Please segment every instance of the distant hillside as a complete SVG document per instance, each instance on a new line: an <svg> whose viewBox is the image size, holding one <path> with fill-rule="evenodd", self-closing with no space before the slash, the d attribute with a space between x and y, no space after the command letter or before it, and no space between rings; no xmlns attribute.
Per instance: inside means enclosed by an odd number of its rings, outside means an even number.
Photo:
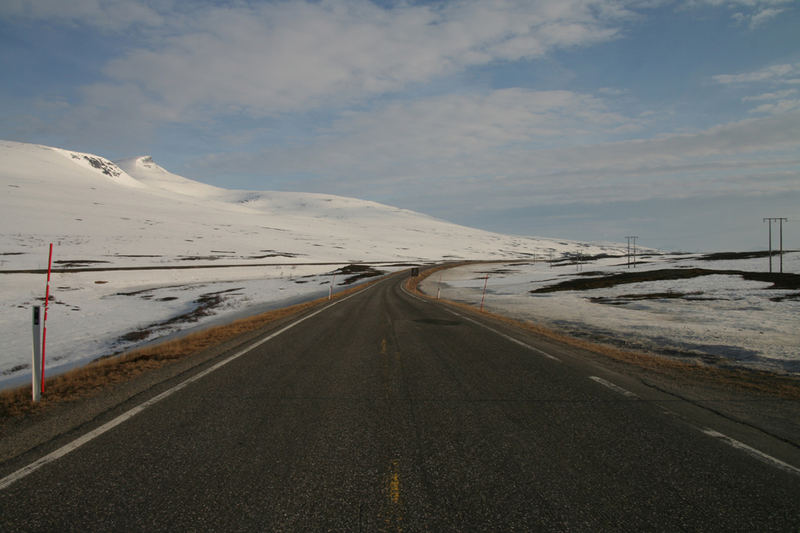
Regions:
<svg viewBox="0 0 800 533"><path fill-rule="evenodd" d="M618 247L503 235L460 226L411 211L363 200L322 194L229 190L194 181L168 172L147 156L113 162L103 157L39 145L0 141L0 223L0 260L4 269L41 267L41 248L50 241L57 243L59 258L71 260L104 260L116 266L153 264L192 260L199 262L221 260L246 263L270 257L282 260L323 261L393 261L459 259L512 259L580 251L589 255L621 251Z"/></svg>

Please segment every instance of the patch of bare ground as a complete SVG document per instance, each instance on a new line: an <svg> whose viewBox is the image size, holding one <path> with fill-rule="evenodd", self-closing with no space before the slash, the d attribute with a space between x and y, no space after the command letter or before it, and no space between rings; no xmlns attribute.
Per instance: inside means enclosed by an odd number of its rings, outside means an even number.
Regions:
<svg viewBox="0 0 800 533"><path fill-rule="evenodd" d="M790 300L800 300L800 292L796 293L792 293L781 296L778 296L770 298L771 301L776 302L780 302Z"/></svg>
<svg viewBox="0 0 800 533"><path fill-rule="evenodd" d="M741 391L789 400L800 400L800 377L750 369L726 368L679 360L655 354L626 350L615 346L578 338L529 322L515 319L483 311L482 315L533 333L542 337L596 354L616 363L642 371L651 376L658 376L673 382L679 382L683 385L704 385L710 387ZM406 289L422 297L431 299L432 297L418 289L419 283L427 277L440 270L461 265L447 265L425 270L417 278L409 278L406 282ZM479 312L477 306L441 299L447 305L465 310L472 313Z"/></svg>
<svg viewBox="0 0 800 533"><path fill-rule="evenodd" d="M70 268L85 267L91 265L101 264L105 264L109 263L108 261L98 260L92 260L81 259L77 260L59 260L53 261L53 264L63 268Z"/></svg>
<svg viewBox="0 0 800 533"><path fill-rule="evenodd" d="M59 406L100 395L118 385L152 370L164 367L203 351L220 345L238 336L253 332L274 322L292 317L327 302L327 297L241 319L226 325L215 327L189 334L181 338L117 355L98 359L78 369L47 379L41 401L35 404L31 402L31 385L25 386L0 392L0 429L21 418L35 418L45 414ZM338 292L332 299L338 299L370 286L375 280Z"/></svg>
<svg viewBox="0 0 800 533"><path fill-rule="evenodd" d="M544 293L573 290L579 291L614 287L618 285L654 281L687 279L711 275L731 275L740 276L746 280L773 283L768 289L800 289L800 275L789 273L772 273L731 270L719 270L696 268L680 268L676 269L661 269L636 272L628 272L605 275L597 277L585 277L589 275L596 276L597 273L586 273L583 277L564 281L551 285L532 290L531 293Z"/></svg>
<svg viewBox="0 0 800 533"><path fill-rule="evenodd" d="M674 291L667 291L669 292L633 294L626 294L613 297L590 297L589 300L596 303L615 305L619 305L627 303L631 301L644 300L675 299L681 299L691 301L697 301L702 300L706 301L717 300L716 298L704 297L703 291L696 291L685 293Z"/></svg>
<svg viewBox="0 0 800 533"><path fill-rule="evenodd" d="M140 341L148 338L155 332L161 331L176 324L184 323L197 322L200 318L210 315L213 309L221 304L224 300L225 295L241 290L240 287L225 290L202 294L193 302L195 306L190 312L176 316L164 321L153 323L139 330L133 331L121 336L119 340L130 342ZM161 298L156 301L169 301L177 299L176 297Z"/></svg>
<svg viewBox="0 0 800 533"><path fill-rule="evenodd" d="M780 255L778 251L771 251L766 250L762 251L736 252L718 252L706 254L696 259L700 260L709 261L734 260L738 260L767 257L771 255L776 256ZM784 253L796 252L798 250L785 250Z"/></svg>
<svg viewBox="0 0 800 533"><path fill-rule="evenodd" d="M351 264L338 269L333 273L336 275L342 275L349 276L340 284L345 285L350 285L363 279L379 276L384 273L368 265Z"/></svg>

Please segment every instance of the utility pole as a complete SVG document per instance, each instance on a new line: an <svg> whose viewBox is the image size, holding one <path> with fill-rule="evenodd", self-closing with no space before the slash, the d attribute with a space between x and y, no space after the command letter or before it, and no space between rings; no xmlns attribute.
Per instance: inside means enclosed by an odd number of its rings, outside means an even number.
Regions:
<svg viewBox="0 0 800 533"><path fill-rule="evenodd" d="M779 245L780 269L780 273L783 273L782 262L783 251L782 246L782 225L783 221L787 221L789 219L782 217L765 217L761 222L768 222L769 246L769 272L772 273L772 232L771 230L773 221L779 221Z"/></svg>
<svg viewBox="0 0 800 533"><path fill-rule="evenodd" d="M636 263L636 240L639 236L626 236L627 242L627 267L631 269L631 243L633 243L633 260L632 264L635 269Z"/></svg>

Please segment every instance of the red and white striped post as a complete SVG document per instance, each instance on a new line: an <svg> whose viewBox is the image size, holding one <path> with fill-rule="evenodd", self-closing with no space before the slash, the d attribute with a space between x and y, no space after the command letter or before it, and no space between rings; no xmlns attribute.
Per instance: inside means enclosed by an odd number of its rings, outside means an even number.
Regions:
<svg viewBox="0 0 800 533"><path fill-rule="evenodd" d="M41 378L41 392L45 392L45 363L46 339L47 331L46 324L48 312L50 285L53 247L54 244L50 243L49 248L49 253L46 290L43 324L42 351Z"/></svg>
<svg viewBox="0 0 800 533"><path fill-rule="evenodd" d="M485 283L484 283L482 299L481 300L480 311L483 312L484 303L487 285L488 285L488 280L489 274L487 273L485 277Z"/></svg>

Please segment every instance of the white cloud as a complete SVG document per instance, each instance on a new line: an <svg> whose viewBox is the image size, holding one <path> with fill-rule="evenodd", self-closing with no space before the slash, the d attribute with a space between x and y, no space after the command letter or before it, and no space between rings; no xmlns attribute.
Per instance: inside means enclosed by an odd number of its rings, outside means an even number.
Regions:
<svg viewBox="0 0 800 533"><path fill-rule="evenodd" d="M201 163L221 170L257 173L274 177L295 175L318 176L301 184L287 182L279 186L330 191L420 207L420 199L445 193L455 209L466 209L479 198L503 208L557 203L590 202L723 193L760 194L767 190L800 191L800 113L792 112L731 123L692 133L608 143L607 131L636 129L647 125L640 116L629 117L610 111L601 98L565 91L530 91L515 89L482 94L450 95L409 102L392 102L372 110L346 113L326 131L305 143L266 149L257 155L223 153ZM778 177L758 181L741 177L747 168Z"/></svg>
<svg viewBox="0 0 800 533"><path fill-rule="evenodd" d="M637 169L648 166L652 167L681 165L701 159L777 152L800 149L800 114L795 113L781 116L758 119L750 119L718 126L694 133L668 135L658 138L597 145L592 147L582 147L581 149L590 165L618 169L624 168Z"/></svg>
<svg viewBox="0 0 800 533"><path fill-rule="evenodd" d="M798 93L798 89L786 89L788 90L776 91L778 92L765 93L753 96L748 96L741 99L744 101L763 101L776 100L783 99Z"/></svg>
<svg viewBox="0 0 800 533"><path fill-rule="evenodd" d="M764 25L767 22L787 10L784 9L771 8L764 8L749 12L737 12L732 15L734 19L739 24L748 26L752 30Z"/></svg>
<svg viewBox="0 0 800 533"><path fill-rule="evenodd" d="M752 30L760 27L786 10L786 7L775 7L778 6L787 6L792 4L796 0L690 0L682 6L690 8L704 7L727 8L736 11L730 16L739 24L748 26Z"/></svg>
<svg viewBox="0 0 800 533"><path fill-rule="evenodd" d="M751 101L756 102L765 102L750 110L751 113L761 113L774 114L783 113L794 110L800 109L800 99L794 98L790 98L798 93L798 89L787 89L785 90L745 97L741 100L747 102Z"/></svg>
<svg viewBox="0 0 800 533"><path fill-rule="evenodd" d="M627 89L623 89L615 87L601 87L596 90L597 93L600 94L613 97L616 96L621 96L629 94L631 92Z"/></svg>
<svg viewBox="0 0 800 533"><path fill-rule="evenodd" d="M468 94L450 95L409 102L393 102L379 109L345 114L310 151L330 170L346 173L352 168L358 168L365 177L393 178L409 175L409 165L415 165L422 175L462 175L477 172L484 175L490 174L495 159L522 146L527 150L581 142L606 136L610 130L636 127L637 122L609 111L601 101L591 96L565 91L530 91L518 89L497 90L488 94ZM297 158L301 153L284 153L282 157Z"/></svg>
<svg viewBox="0 0 800 533"><path fill-rule="evenodd" d="M104 66L107 82L93 85L92 93L103 101L124 106L133 85L154 104L150 107L169 106L185 121L239 110L265 115L361 102L371 97L399 91L477 65L539 57L557 48L589 45L615 38L627 20L636 16L621 3L598 0L504 0L488 3L477 0L424 6L402 3L387 9L365 0L294 1L273 3L236 3L229 6L178 12L175 6L157 12L147 3L82 0L75 6L42 0L27 11L16 4L5 8L5 15L44 17L47 12L56 19L122 28L135 22L150 26L147 46L130 45L127 52ZM122 15L125 7L131 11L127 17Z"/></svg>
<svg viewBox="0 0 800 533"><path fill-rule="evenodd" d="M317 190L332 190L345 194L362 195L367 191L412 190L417 194L427 194L426 189L457 188L459 194L480 188L504 176L509 179L529 174L537 165L529 161L530 153L605 139L610 132L637 129L642 121L620 115L608 109L603 101L593 96L566 91L534 91L519 89L508 89L482 93L455 94L408 101L395 101L381 104L369 110L344 112L331 126L314 138L302 143L271 147L257 155L241 154L217 155L197 164L210 166L221 171L249 171L274 175L318 175ZM308 188L313 183L305 182L301 185L286 183L283 188Z"/></svg>
<svg viewBox="0 0 800 533"><path fill-rule="evenodd" d="M768 6L773 6L790 4L796 0L688 0L685 4L689 7L708 6L717 7L740 8L751 8L762 9Z"/></svg>
<svg viewBox="0 0 800 533"><path fill-rule="evenodd" d="M775 82L777 83L791 81L790 76L800 76L800 63L786 64L772 65L756 71L737 74L724 74L712 76L712 79L718 83L723 84L743 84L759 82Z"/></svg>
<svg viewBox="0 0 800 533"><path fill-rule="evenodd" d="M717 82L724 85L736 85L746 87L759 87L765 85L772 87L777 87L796 84L800 82L795 76L800 76L800 63L772 65L756 71L731 75L717 75L712 78ZM742 98L742 102L766 102L751 109L750 113L759 113L774 114L785 113L797 109L800 105L800 100L789 97L797 93L797 88L786 89L746 96Z"/></svg>
<svg viewBox="0 0 800 533"><path fill-rule="evenodd" d="M60 21L68 24L84 26L93 26L106 31L120 31L136 25L159 26L166 22L162 14L173 2L165 1L158 2L158 6L151 6L149 2L121 0L4 0L0 5L0 16L19 19Z"/></svg>
<svg viewBox="0 0 800 533"><path fill-rule="evenodd" d="M800 109L800 99L783 99L776 102L762 104L751 110L752 113L759 113L778 114Z"/></svg>
<svg viewBox="0 0 800 533"><path fill-rule="evenodd" d="M764 24L769 20L774 18L786 10L782 9L770 8L764 8L752 15L749 20L749 24L750 28L756 28Z"/></svg>
<svg viewBox="0 0 800 533"><path fill-rule="evenodd" d="M723 194L735 192L744 195L760 194L778 191L800 191L800 162L796 154L800 146L800 114L795 112L767 118L746 120L694 133L612 143L602 143L545 150L517 150L484 166L483 170L501 172L509 177L504 186L506 204L531 205L548 203L597 202ZM776 177L751 180L752 168Z"/></svg>

